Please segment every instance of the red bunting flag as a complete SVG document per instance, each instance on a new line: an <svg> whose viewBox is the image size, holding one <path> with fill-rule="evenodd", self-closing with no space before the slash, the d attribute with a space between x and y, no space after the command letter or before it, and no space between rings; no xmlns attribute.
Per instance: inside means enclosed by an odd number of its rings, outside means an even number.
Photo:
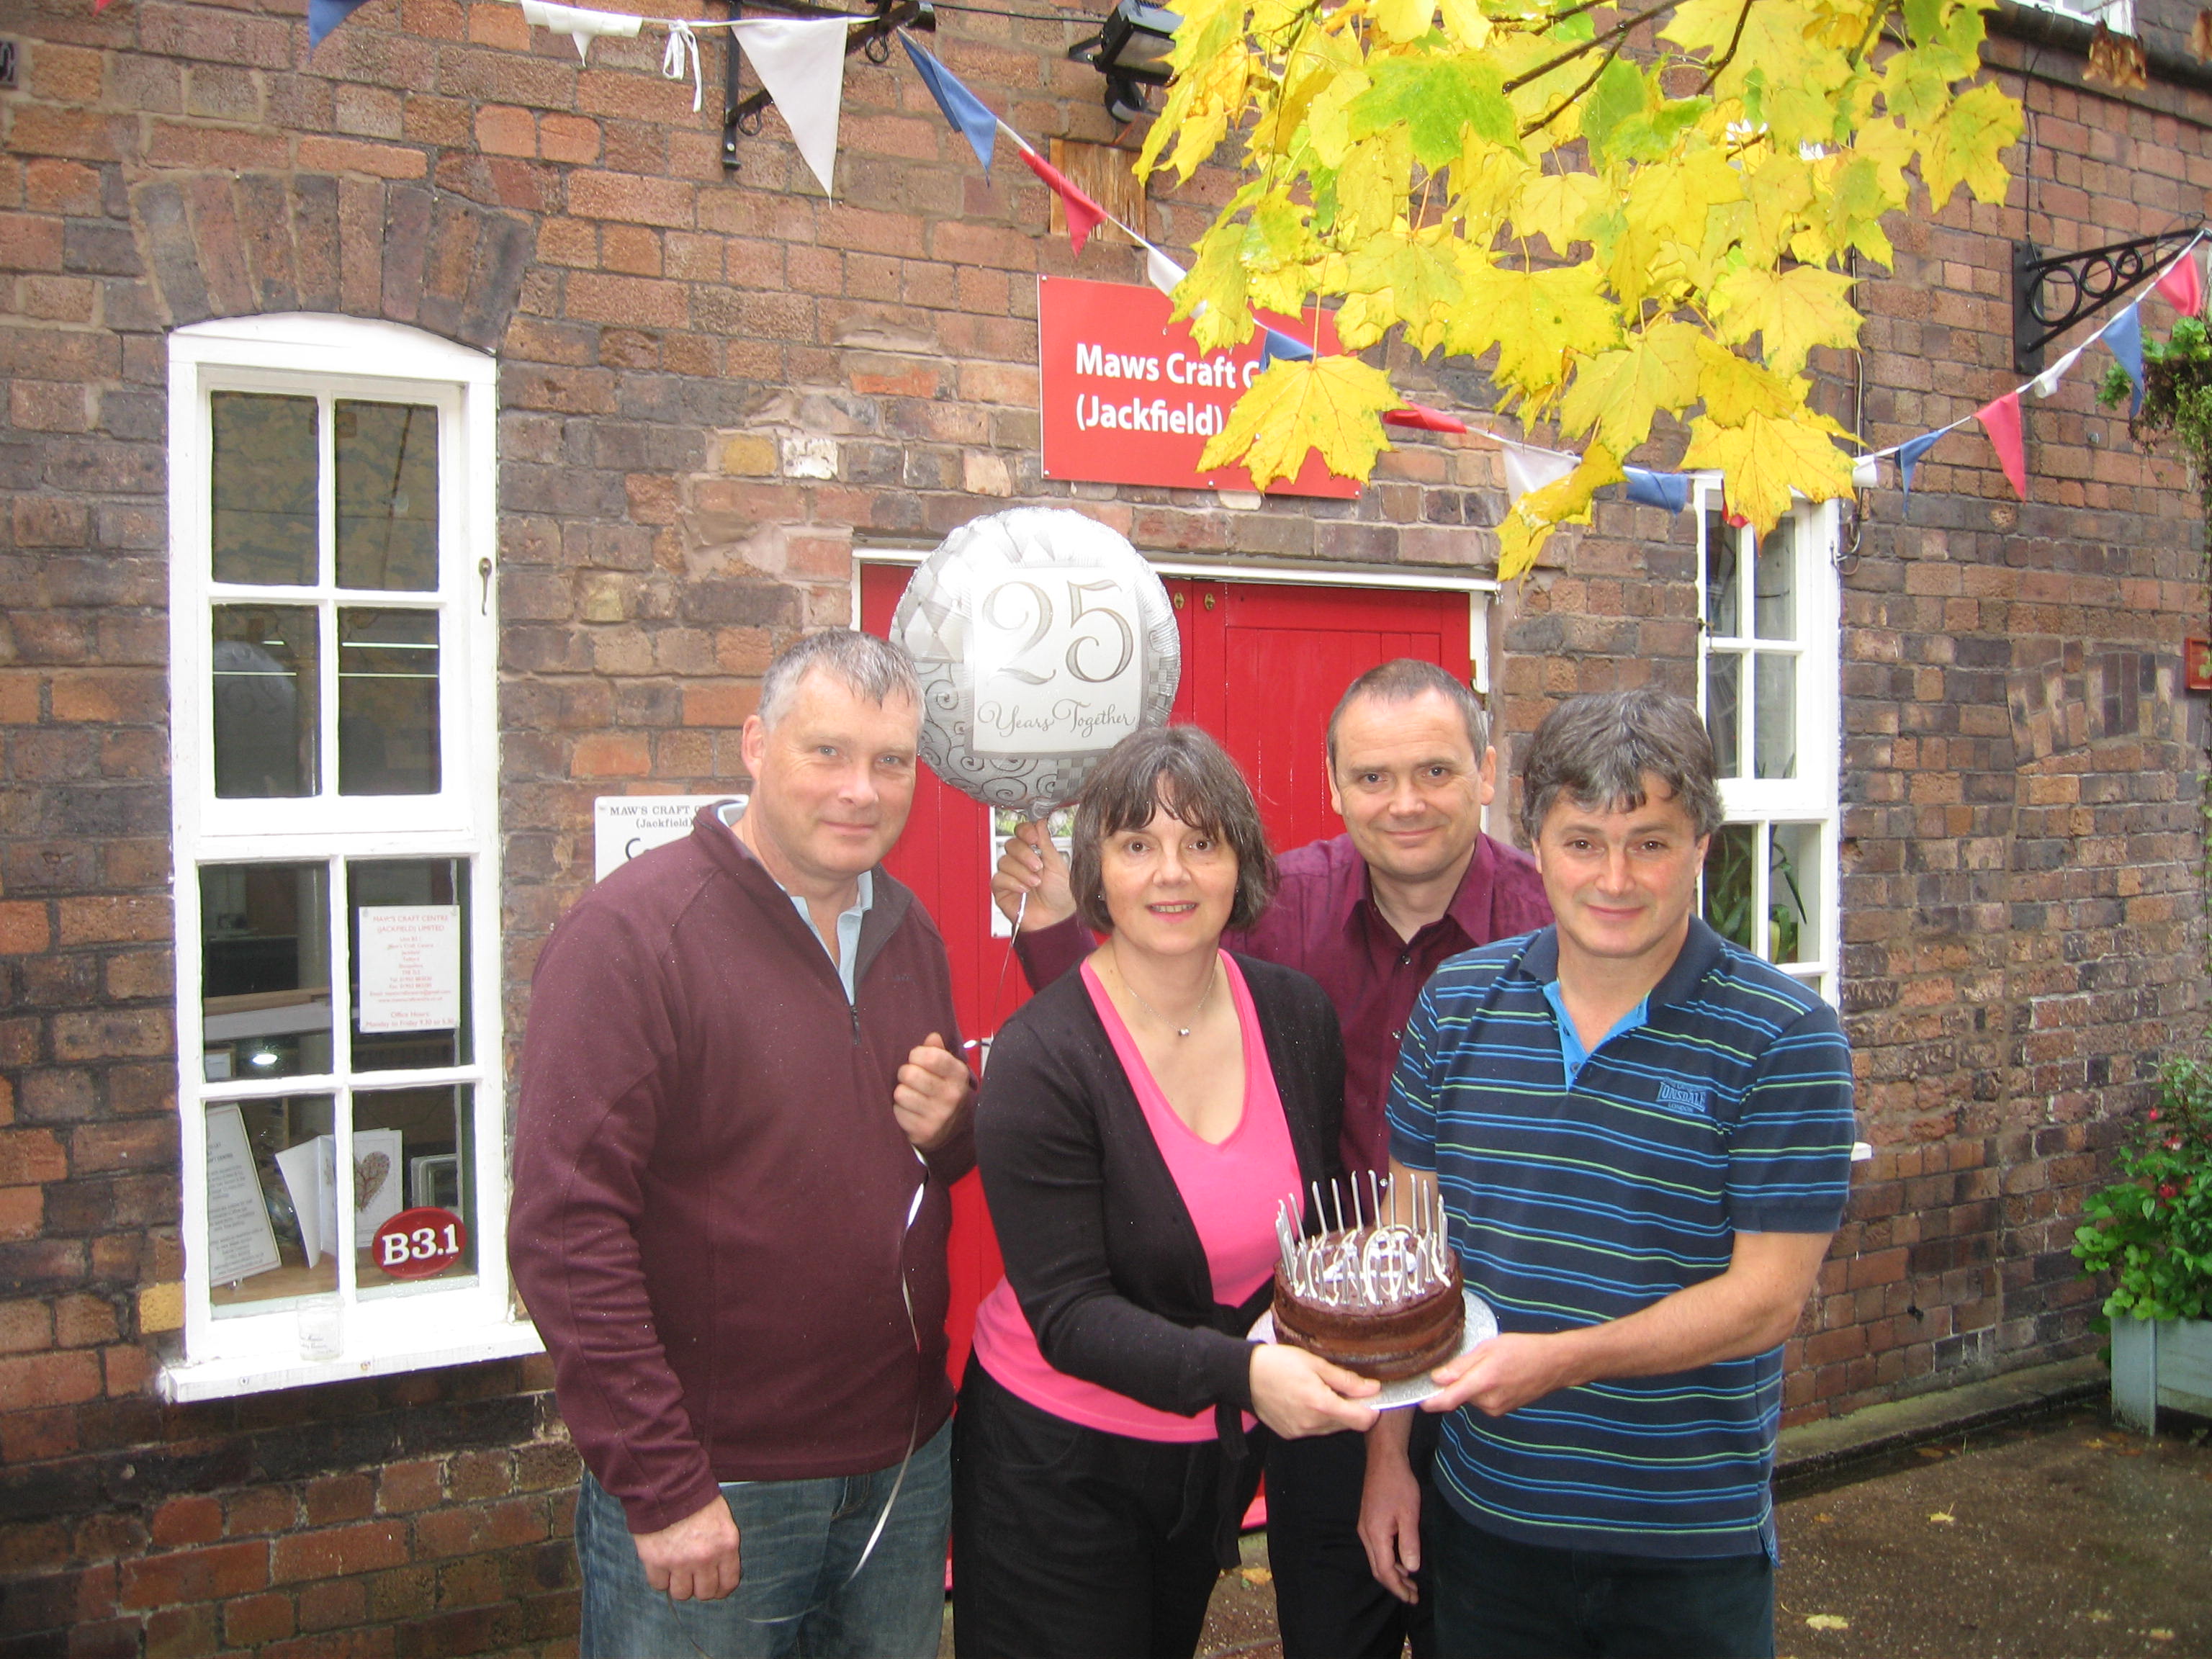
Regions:
<svg viewBox="0 0 2212 1659"><path fill-rule="evenodd" d="M1452 416L1419 404L1410 404L1402 408L1384 412L1380 418L1387 423L1444 434L1464 434L1470 430L1467 423Z"/></svg>
<svg viewBox="0 0 2212 1659"><path fill-rule="evenodd" d="M2203 280L2196 249L2191 247L2156 283L2154 289L2171 302L2180 314L2194 318L2202 314L2205 299Z"/></svg>
<svg viewBox="0 0 2212 1659"><path fill-rule="evenodd" d="M2015 390L1978 410L1976 416L1987 431L2008 479L2020 499L2027 499L2023 441L2019 391Z"/></svg>
<svg viewBox="0 0 2212 1659"><path fill-rule="evenodd" d="M1024 147L1021 151L1022 157L1033 172L1061 198L1073 249L1079 257L1091 232L1108 217L1104 210L1036 151Z"/></svg>

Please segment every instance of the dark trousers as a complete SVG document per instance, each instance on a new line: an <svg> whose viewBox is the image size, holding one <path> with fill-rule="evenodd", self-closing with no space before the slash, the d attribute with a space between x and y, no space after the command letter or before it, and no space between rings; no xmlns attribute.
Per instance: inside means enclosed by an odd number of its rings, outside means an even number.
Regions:
<svg viewBox="0 0 2212 1659"><path fill-rule="evenodd" d="M1428 1558L1436 1580L1437 1651L1446 1659L1773 1659L1774 1592L1771 1562L1765 1553L1699 1559L1662 1558L1542 1547L1507 1540L1469 1523L1439 1495L1427 1507Z"/></svg>
<svg viewBox="0 0 2212 1659"><path fill-rule="evenodd" d="M1108 1433L1068 1422L1019 1400L971 1359L956 1414L953 1453L954 1644L960 1659L1183 1659L1194 1653L1219 1570L1216 1542L1223 1452L1219 1441L1165 1443ZM1256 1486L1265 1431L1255 1431L1234 1499L1240 1515Z"/></svg>
<svg viewBox="0 0 2212 1659"><path fill-rule="evenodd" d="M1422 1600L1410 1606L1397 1600L1374 1578L1357 1530L1365 1469L1365 1436L1348 1432L1272 1443L1267 1466L1268 1550L1285 1659L1395 1659L1409 1639L1414 1659L1432 1659L1434 1645L1431 1575L1425 1563L1415 1579ZM1443 1504L1428 1480L1440 1419L1415 1411L1410 1456L1426 1511Z"/></svg>

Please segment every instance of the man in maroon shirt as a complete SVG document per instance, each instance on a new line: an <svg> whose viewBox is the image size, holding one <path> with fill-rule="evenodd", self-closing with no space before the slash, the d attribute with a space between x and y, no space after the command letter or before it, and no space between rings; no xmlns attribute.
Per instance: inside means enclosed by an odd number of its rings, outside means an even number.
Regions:
<svg viewBox="0 0 2212 1659"><path fill-rule="evenodd" d="M1346 688L1327 732L1332 806L1342 815L1347 833L1283 854L1276 899L1249 931L1224 936L1224 946L1302 970L1325 987L1342 1024L1347 1066L1341 1149L1347 1170L1388 1172L1386 1103L1405 1021L1431 975L1451 955L1546 926L1553 916L1533 860L1480 831L1480 813L1494 795L1497 762L1480 706L1465 685L1434 664L1403 658L1368 671ZM1364 1471L1364 1437L1350 1433L1281 1444L1268 1466L1270 1547L1285 1659L1393 1659L1410 1635L1417 1656L1429 1651L1425 1604L1407 1607L1373 1580L1356 1528ZM1046 984L1080 960L1091 941L1074 916L1064 861L1034 824L1006 848L994 882L994 897L1009 916L1022 910L1018 950L1032 985Z"/></svg>
<svg viewBox="0 0 2212 1659"><path fill-rule="evenodd" d="M540 952L521 1060L508 1249L515 1279L554 1360L557 1403L586 1468L577 1508L583 1658L708 1653L726 1659L789 1652L925 1659L938 1650L949 1504L949 1388L945 1372L948 1187L972 1167L971 1079L961 1059L942 939L918 902L878 866L905 824L914 791L921 693L906 653L866 635L836 629L805 637L771 663L742 739L750 800L701 809L689 837L641 854L583 896Z"/></svg>

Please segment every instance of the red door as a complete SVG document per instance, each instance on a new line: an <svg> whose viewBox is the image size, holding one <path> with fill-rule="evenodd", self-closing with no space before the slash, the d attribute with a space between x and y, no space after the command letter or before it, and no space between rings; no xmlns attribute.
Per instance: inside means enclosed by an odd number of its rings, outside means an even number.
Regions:
<svg viewBox="0 0 2212 1659"><path fill-rule="evenodd" d="M1168 579L1181 629L1184 663L1172 717L1203 726L1222 741L1254 785L1273 845L1280 850L1342 831L1328 805L1324 742L1328 719L1347 683L1365 669L1401 655L1432 660L1464 679L1470 672L1470 601L1466 592L1231 581L1210 578ZM909 824L885 866L926 904L945 940L963 1036L992 1034L1028 994L1007 942L990 934L988 828L984 809L923 769ZM950 1362L956 1376L964 1367L975 1307L1000 1278L1002 1266L975 1176L956 1187L951 1257ZM911 569L904 565L861 565L861 626L884 635Z"/></svg>

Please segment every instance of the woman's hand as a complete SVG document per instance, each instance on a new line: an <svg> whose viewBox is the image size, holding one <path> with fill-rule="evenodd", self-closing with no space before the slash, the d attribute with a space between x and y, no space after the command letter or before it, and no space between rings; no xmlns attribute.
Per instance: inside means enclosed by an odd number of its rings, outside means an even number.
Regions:
<svg viewBox="0 0 2212 1659"><path fill-rule="evenodd" d="M1364 1431L1374 1425L1378 1413L1362 1401L1379 1391L1381 1385L1303 1350L1280 1343L1255 1345L1251 1352L1249 1379L1255 1413L1274 1432L1290 1439L1347 1430Z"/></svg>

